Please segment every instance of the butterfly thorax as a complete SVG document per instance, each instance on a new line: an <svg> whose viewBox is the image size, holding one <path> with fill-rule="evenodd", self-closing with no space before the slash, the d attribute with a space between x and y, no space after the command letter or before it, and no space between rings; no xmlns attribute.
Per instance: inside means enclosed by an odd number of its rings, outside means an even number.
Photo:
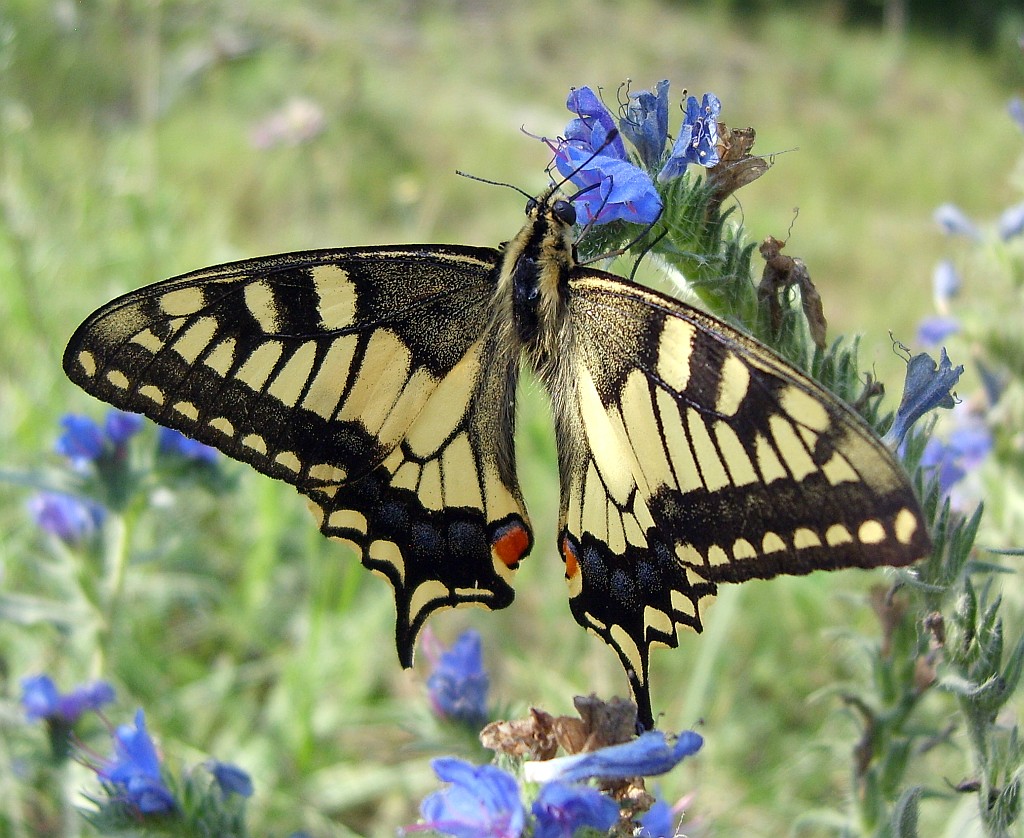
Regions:
<svg viewBox="0 0 1024 838"><path fill-rule="evenodd" d="M567 326L566 309L569 275L576 262L571 232L575 217L574 207L556 192L551 191L531 200L527 207L528 220L518 234L504 247L499 293L503 300L511 302L510 317L516 339L523 349L532 366L543 377L547 377L551 364L557 364L557 354L566 352Z"/></svg>

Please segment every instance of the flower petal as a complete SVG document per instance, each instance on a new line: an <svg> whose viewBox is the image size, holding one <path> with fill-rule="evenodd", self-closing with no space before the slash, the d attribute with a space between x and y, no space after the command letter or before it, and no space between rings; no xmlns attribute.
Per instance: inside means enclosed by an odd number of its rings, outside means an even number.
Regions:
<svg viewBox="0 0 1024 838"><path fill-rule="evenodd" d="M572 199L580 215L580 222L602 224L617 220L640 224L653 223L660 215L662 204L654 185L647 173L632 164L603 155L594 156L570 143L563 143L556 152L555 161L559 171L581 189L581 194Z"/></svg>
<svg viewBox="0 0 1024 838"><path fill-rule="evenodd" d="M661 774L668 772L685 757L697 752L703 744L702 736L692 731L683 731L673 744L669 744L663 731L648 731L630 742L603 748L594 751L545 761L529 762L524 765L524 777L531 782L547 782L553 780L576 782L591 778L610 780Z"/></svg>

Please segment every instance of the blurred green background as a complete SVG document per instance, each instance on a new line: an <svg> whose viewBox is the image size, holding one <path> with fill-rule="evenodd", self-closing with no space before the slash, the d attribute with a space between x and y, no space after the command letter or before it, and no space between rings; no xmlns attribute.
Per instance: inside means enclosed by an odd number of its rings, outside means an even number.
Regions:
<svg viewBox="0 0 1024 838"><path fill-rule="evenodd" d="M786 253L804 258L823 297L832 335L862 333L862 361L898 394L903 374L886 333L912 342L916 321L931 310L931 269L952 250L931 219L934 207L949 200L983 220L1017 199L1008 179L1021 154L1020 132L1005 115L1007 98L1024 86L1024 64L1017 41L1024 16L1018 4L942 4L654 2L473 3L138 0L6 0L0 13L0 446L6 466L25 470L49 462L60 414L104 410L63 378L59 359L70 332L91 310L119 293L174 274L231 259L317 247L417 241L491 245L515 235L523 216L519 196L455 176L455 168L537 192L545 185L546 148L520 131L552 136L564 129L569 86L602 86L609 104L626 77L639 89L669 77L673 94L716 92L729 126L757 128L755 151L775 159L769 174L740 192L738 214L752 239L790 236ZM435 785L425 759L435 752L407 730L427 713L420 672L402 673L393 654L391 592L340 547L322 540L295 492L238 467L239 490L219 501L199 493L174 499L128 570L131 596L107 650L108 671L90 673L74 631L31 620L0 626L0 652L9 718L16 717L17 678L41 670L108 677L143 706L165 749L188 759L208 753L239 762L255 776L254 834L387 834L413 820L419 799ZM871 613L859 592L884 576L849 572L752 584L725 592L709 616L705 637L684 636L680 650L654 652L654 703L666 729L702 724L709 743L701 756L660 783L670 800L693 790L694 834L783 835L798 815L849 795L849 756L856 730L837 699L815 692L864 665L831 625L873 630ZM622 693L626 685L613 654L572 622L554 546L557 482L547 408L533 387L525 390L519 443L537 546L518 579L516 605L495 616L476 611L441 614L431 624L446 642L468 624L482 631L496 701L516 715L532 704L567 713L574 692ZM25 489L0 484L0 555L7 590L35 591L40 541L24 511Z"/></svg>

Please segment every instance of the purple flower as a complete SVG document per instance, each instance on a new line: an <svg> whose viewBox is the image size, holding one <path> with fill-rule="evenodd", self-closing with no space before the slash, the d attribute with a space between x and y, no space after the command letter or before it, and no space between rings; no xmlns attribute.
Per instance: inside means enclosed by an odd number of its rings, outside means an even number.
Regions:
<svg viewBox="0 0 1024 838"><path fill-rule="evenodd" d="M676 833L672 809L665 800L658 799L640 819L641 828L637 833L638 838L673 838Z"/></svg>
<svg viewBox="0 0 1024 838"><path fill-rule="evenodd" d="M543 786L531 808L536 821L533 838L572 838L578 828L588 827L605 833L619 820L619 806L615 801L589 786L553 782Z"/></svg>
<svg viewBox="0 0 1024 838"><path fill-rule="evenodd" d="M135 717L135 726L120 725L114 733L114 758L98 771L100 777L116 786L123 792L123 800L144 814L152 814L172 811L177 807L173 796L164 783L161 774L160 763L155 746L146 729L143 711L139 709Z"/></svg>
<svg viewBox="0 0 1024 838"><path fill-rule="evenodd" d="M662 731L648 731L630 742L606 747L594 751L543 761L528 762L524 766L524 778L532 782L548 782L554 780L577 782L591 778L599 778L607 780L626 779L638 776L648 776L666 773L684 758L697 752L703 744L702 736L692 731L683 731L671 745Z"/></svg>
<svg viewBox="0 0 1024 838"><path fill-rule="evenodd" d="M50 677L43 674L22 678L21 683L23 693L21 702L26 711L26 715L29 720L46 719L62 722L72 726L86 711L95 710L115 700L115 691L109 683L99 680L73 688L69 693L62 695Z"/></svg>
<svg viewBox="0 0 1024 838"><path fill-rule="evenodd" d="M105 419L104 429L107 437L117 448L123 446L129 439L140 431L144 423L144 417L138 414L116 410L110 410Z"/></svg>
<svg viewBox="0 0 1024 838"><path fill-rule="evenodd" d="M222 793L225 798L232 794L236 794L246 798L250 797L253 793L253 785L250 775L242 769L234 764L221 762L216 760L210 760L207 764L207 768L213 776Z"/></svg>
<svg viewBox="0 0 1024 838"><path fill-rule="evenodd" d="M938 407L952 408L955 403L950 391L955 386L964 370L962 364L954 368L944 348L940 352L940 361L938 365L927 353L921 353L909 359L903 395L892 425L884 439L893 449L900 445L911 426L926 413Z"/></svg>
<svg viewBox="0 0 1024 838"><path fill-rule="evenodd" d="M102 524L106 513L102 506L67 494L52 492L41 492L30 499L28 503L29 512L38 527L44 531L56 536L62 541L70 545L79 544L97 531Z"/></svg>
<svg viewBox="0 0 1024 838"><path fill-rule="evenodd" d="M975 240L980 239L980 234L976 226L959 207L951 203L946 203L939 206L935 211L933 215L934 220L946 235L962 235Z"/></svg>
<svg viewBox="0 0 1024 838"><path fill-rule="evenodd" d="M1008 241L1024 232L1024 203L1020 203L1005 210L1001 215L998 224L999 237L1004 241Z"/></svg>
<svg viewBox="0 0 1024 838"><path fill-rule="evenodd" d="M105 441L103 433L99 425L89 417L70 413L59 420L65 431L58 439L55 445L55 452L69 458L74 466L82 467L96 460L104 453Z"/></svg>
<svg viewBox="0 0 1024 838"><path fill-rule="evenodd" d="M421 805L422 824L406 829L416 831L431 830L458 838L519 838L525 828L525 813L519 797L519 789L514 776L492 765L476 766L455 758L439 758L432 761L432 767L440 780L451 783L449 787L428 796Z"/></svg>
<svg viewBox="0 0 1024 838"><path fill-rule="evenodd" d="M616 127L616 119L590 88L585 86L580 88L571 90L566 102L566 107L578 116L567 125L565 133L566 139L589 154L596 153L623 161L629 161L624 145Z"/></svg>
<svg viewBox="0 0 1024 838"><path fill-rule="evenodd" d="M175 430L161 426L158 431L158 449L160 453L211 464L217 461L217 450L189 437L187 437Z"/></svg>
<svg viewBox="0 0 1024 838"><path fill-rule="evenodd" d="M489 680L483 665L480 634L473 630L467 630L459 636L451 648L440 653L437 657L432 671L427 680L429 698L436 714L440 717L478 725L487 720L487 695Z"/></svg>
<svg viewBox="0 0 1024 838"><path fill-rule="evenodd" d="M681 176L690 163L709 168L719 163L720 156L717 148L719 137L717 118L721 109L720 100L713 94L705 92L699 105L695 97L688 97L684 120L668 159L658 175L658 181L664 183Z"/></svg>
<svg viewBox="0 0 1024 838"><path fill-rule="evenodd" d="M662 204L650 176L641 169L627 162L605 155L594 156L589 152L565 141L556 149L555 162L560 172L580 188L580 193L572 199L578 210L582 209L581 222L602 224L617 220L640 224L650 224L660 216Z"/></svg>
<svg viewBox="0 0 1024 838"><path fill-rule="evenodd" d="M649 170L654 170L660 162L664 153L668 131L668 98L669 84L668 80L662 80L656 86L656 92L645 90L630 93L624 116L618 122L620 131L636 149L644 166Z"/></svg>
<svg viewBox="0 0 1024 838"><path fill-rule="evenodd" d="M947 316L933 316L922 319L919 324L917 333L918 341L927 346L936 346L941 344L950 336L960 331L960 323L956 318Z"/></svg>

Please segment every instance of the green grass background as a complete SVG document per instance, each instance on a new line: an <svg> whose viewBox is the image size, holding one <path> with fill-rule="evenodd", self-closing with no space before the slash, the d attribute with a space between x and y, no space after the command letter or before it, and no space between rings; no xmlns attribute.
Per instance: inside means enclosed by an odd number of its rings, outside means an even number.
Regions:
<svg viewBox="0 0 1024 838"><path fill-rule="evenodd" d="M540 4L131 0L85 3L8 0L0 14L0 447L9 469L47 465L61 413L104 411L61 376L59 357L74 326L103 301L142 284L228 259L317 247L413 241L493 244L513 236L522 221L522 200L512 193L456 177L455 168L539 192L547 151L518 130L555 136L566 124L565 97L570 85L604 86L610 103L622 78L642 87L670 77L674 94L716 92L729 125L757 127L757 152L777 155L770 173L739 193L740 214L752 239L791 235L786 253L804 258L823 297L832 332L864 334L862 361L899 393L903 365L891 354L887 330L910 342L915 321L931 311L930 275L936 259L955 252L930 221L935 205L950 200L983 219L1018 198L1007 183L1020 151L1020 134L1004 114L1013 79L1006 66L951 39L888 38L871 29L842 27L828 7L736 20L708 6L649 2ZM70 607L61 625L19 614L0 625L6 727L17 725L17 678L46 669L66 685L91 675L109 677L121 688L124 719L141 702L167 753L193 763L210 753L252 772L258 791L250 806L256 834L392 834L435 785L426 759L451 748L409 732L426 714L422 668L402 673L393 652L391 592L340 547L322 540L293 490L233 466L239 490L218 500L197 491L163 499L162 512L138 524L121 608L103 623ZM745 585L720 595L703 637L684 636L679 650L654 652L654 703L667 730L698 725L708 739L705 751L659 784L670 800L693 790L691 835L781 835L809 810L840 805L848 797L855 726L829 688L839 679L864 677L866 659L844 633L875 630L861 592L885 575L850 572ZM503 613L448 612L430 623L446 642L470 624L482 631L495 701L516 715L533 705L567 713L575 693L621 694L626 684L614 655L572 622L554 544L557 484L547 406L529 386L523 395L520 455L538 546L517 579L518 601ZM38 593L53 562L24 512L25 488L0 484L0 583L8 592ZM294 96L308 97L324 108L326 129L309 143L260 151L248 139L254 125ZM936 785L965 771L957 753L940 748L921 763L919 780ZM5 778L9 835L26 810L13 773ZM220 49L234 38L252 47L231 60ZM94 673L96 637L105 638L104 671Z"/></svg>

